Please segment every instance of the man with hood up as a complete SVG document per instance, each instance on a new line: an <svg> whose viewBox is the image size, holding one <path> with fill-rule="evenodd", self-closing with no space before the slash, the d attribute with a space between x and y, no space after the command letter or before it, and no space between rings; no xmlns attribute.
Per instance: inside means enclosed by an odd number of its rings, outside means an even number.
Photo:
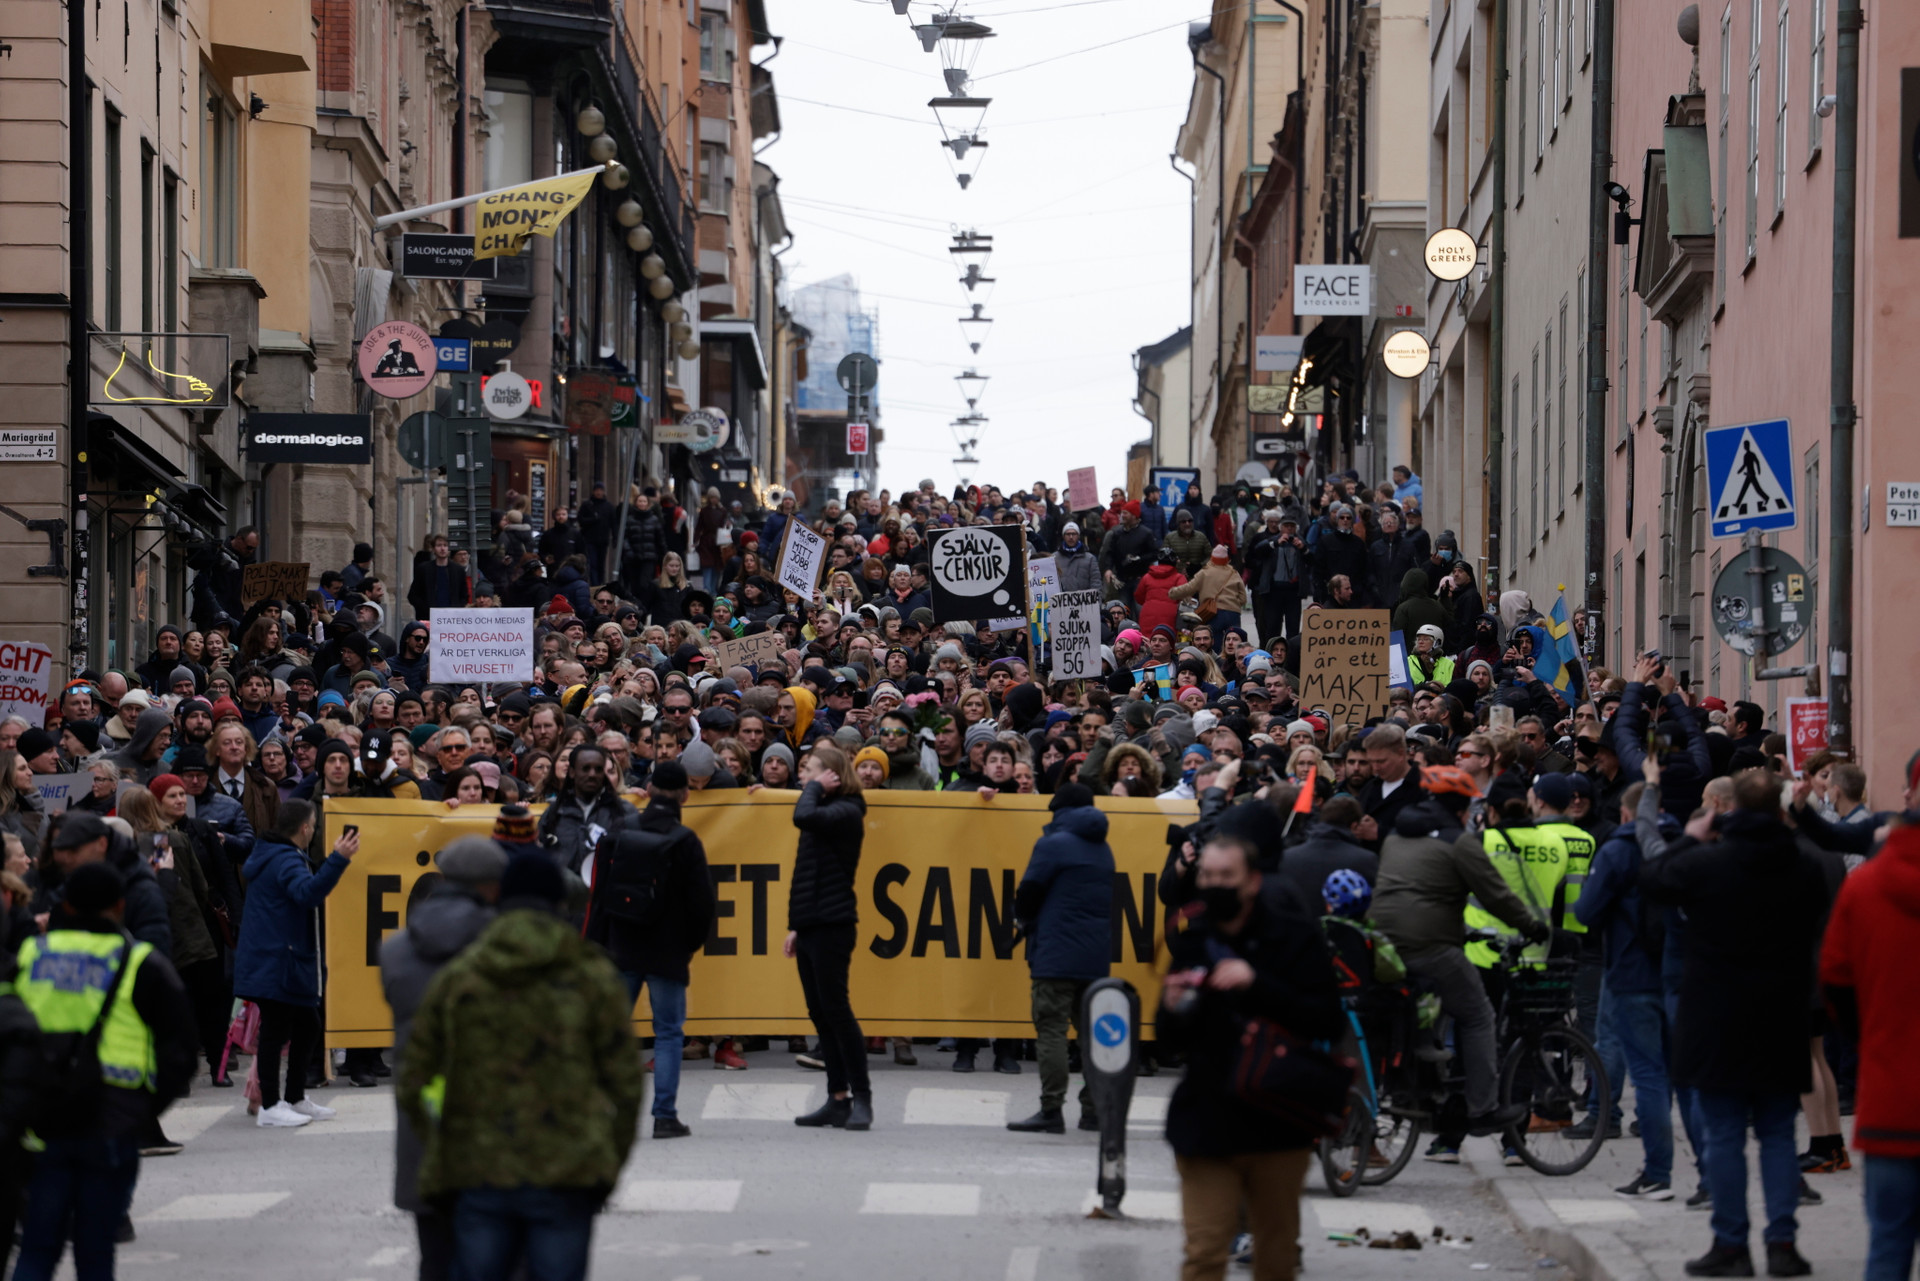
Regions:
<svg viewBox="0 0 1920 1281"><path fill-rule="evenodd" d="M1068 1026L1077 1026L1082 1046L1089 1044L1084 1027L1079 1027L1082 996L1091 982L1109 976L1113 859L1107 840L1108 817L1095 807L1093 791L1081 783L1067 783L1057 791L1048 806L1053 816L1035 845L1015 898L1014 919L1029 938L1028 956L1041 1083L1041 1107L1035 1115L1008 1124L1009 1131L1060 1134L1066 1130L1063 1112L1069 1081ZM1090 1091L1083 1079L1079 1129L1099 1130Z"/></svg>
<svg viewBox="0 0 1920 1281"><path fill-rule="evenodd" d="M173 717L164 707L152 706L141 712L125 747L108 757L120 770L123 777L144 785L165 770L161 759L171 745L173 736Z"/></svg>
<svg viewBox="0 0 1920 1281"><path fill-rule="evenodd" d="M501 879L509 859L500 843L480 836L466 836L451 843L433 857L442 879L425 900L408 912L405 929L385 939L380 950L381 986L394 1015L395 1051L401 1071L413 1019L433 978L494 920ZM395 1143L395 1206L414 1215L420 1250L419 1281L445 1281L450 1276L454 1246L451 1216L418 1196L418 1174L424 1142L404 1112L398 1118Z"/></svg>
<svg viewBox="0 0 1920 1281"><path fill-rule="evenodd" d="M403 679L410 690L417 692L424 690L429 682L430 668L430 657L429 653L430 635L427 623L412 620L403 626L395 656L389 660L389 671Z"/></svg>
<svg viewBox="0 0 1920 1281"><path fill-rule="evenodd" d="M1431 583L1425 571L1417 568L1408 568L1399 578L1399 601L1392 614L1392 630L1400 631L1410 645L1420 627L1430 625L1445 629L1451 621L1447 608L1434 598ZM1444 649L1443 644L1435 649Z"/></svg>
<svg viewBox="0 0 1920 1281"><path fill-rule="evenodd" d="M392 637L384 632L385 612L383 607L373 600L361 599L356 604L356 617L359 630L368 640L371 646L380 653L389 655L396 652L397 647Z"/></svg>
<svg viewBox="0 0 1920 1281"><path fill-rule="evenodd" d="M170 679L174 669L184 664L190 667L196 674L196 689L205 679L204 670L184 657L181 647L182 633L180 628L172 624L161 626L155 637L155 646L148 660L137 667L135 673L147 690L161 695L170 691Z"/></svg>

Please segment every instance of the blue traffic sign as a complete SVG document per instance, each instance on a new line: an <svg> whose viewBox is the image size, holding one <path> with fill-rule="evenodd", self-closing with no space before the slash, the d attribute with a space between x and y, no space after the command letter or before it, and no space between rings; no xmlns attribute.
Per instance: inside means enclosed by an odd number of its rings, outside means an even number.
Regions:
<svg viewBox="0 0 1920 1281"><path fill-rule="evenodd" d="M437 337L433 339L438 357L440 371L466 371L471 369L471 340L463 338Z"/></svg>
<svg viewBox="0 0 1920 1281"><path fill-rule="evenodd" d="M1798 518L1794 487L1794 460L1789 422L1785 419L1713 428L1703 432L1707 466L1710 534L1714 538L1736 537L1750 530L1775 531L1796 528Z"/></svg>
<svg viewBox="0 0 1920 1281"><path fill-rule="evenodd" d="M1118 1014L1108 1013L1097 1018L1094 1025L1094 1036L1102 1045L1110 1047L1123 1044L1128 1036L1127 1021Z"/></svg>

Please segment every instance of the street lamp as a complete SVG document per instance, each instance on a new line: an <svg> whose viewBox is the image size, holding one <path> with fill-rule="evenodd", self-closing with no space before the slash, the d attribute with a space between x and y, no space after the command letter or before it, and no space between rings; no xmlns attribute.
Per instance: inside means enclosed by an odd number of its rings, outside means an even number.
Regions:
<svg viewBox="0 0 1920 1281"><path fill-rule="evenodd" d="M986 158L985 151L989 144L978 136L965 134L942 141L941 146L952 153L951 163L958 183L963 190L967 189Z"/></svg>
<svg viewBox="0 0 1920 1281"><path fill-rule="evenodd" d="M990 380L990 376L980 375L970 368L963 373L954 377L955 381L970 410L975 408L978 400L984 393L985 384Z"/></svg>
<svg viewBox="0 0 1920 1281"><path fill-rule="evenodd" d="M962 328L972 350L976 355L993 323L992 319L983 315L984 304L976 303L971 305L971 313L959 319L958 323Z"/></svg>

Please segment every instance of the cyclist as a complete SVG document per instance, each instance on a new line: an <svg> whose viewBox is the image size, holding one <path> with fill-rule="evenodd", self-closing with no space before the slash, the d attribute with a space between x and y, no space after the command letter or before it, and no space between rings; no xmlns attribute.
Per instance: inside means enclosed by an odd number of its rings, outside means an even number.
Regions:
<svg viewBox="0 0 1920 1281"><path fill-rule="evenodd" d="M1465 830L1465 815L1480 792L1465 771L1451 765L1424 768L1419 781L1427 796L1398 815L1395 831L1384 840L1373 902L1373 919L1395 944L1410 972L1433 988L1453 1023L1465 1075L1469 1133L1494 1135L1527 1116L1524 1105L1497 1108L1497 1064L1494 1011L1482 981L1468 957L1465 937L1470 896L1490 922L1498 919L1536 943L1551 937L1548 925L1511 886L1478 836ZM1457 1162L1458 1144L1442 1138L1428 1155ZM1512 845L1499 841L1511 861Z"/></svg>

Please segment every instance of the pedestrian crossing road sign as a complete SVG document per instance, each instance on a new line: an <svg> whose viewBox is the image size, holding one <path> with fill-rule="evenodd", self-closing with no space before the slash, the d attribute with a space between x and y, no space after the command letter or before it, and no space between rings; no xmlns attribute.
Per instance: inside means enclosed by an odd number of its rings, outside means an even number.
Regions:
<svg viewBox="0 0 1920 1281"><path fill-rule="evenodd" d="M1791 529L1797 525L1791 434L1787 419L1709 429L1704 434L1710 505L1710 533L1713 538L1737 537L1749 530L1772 531Z"/></svg>

